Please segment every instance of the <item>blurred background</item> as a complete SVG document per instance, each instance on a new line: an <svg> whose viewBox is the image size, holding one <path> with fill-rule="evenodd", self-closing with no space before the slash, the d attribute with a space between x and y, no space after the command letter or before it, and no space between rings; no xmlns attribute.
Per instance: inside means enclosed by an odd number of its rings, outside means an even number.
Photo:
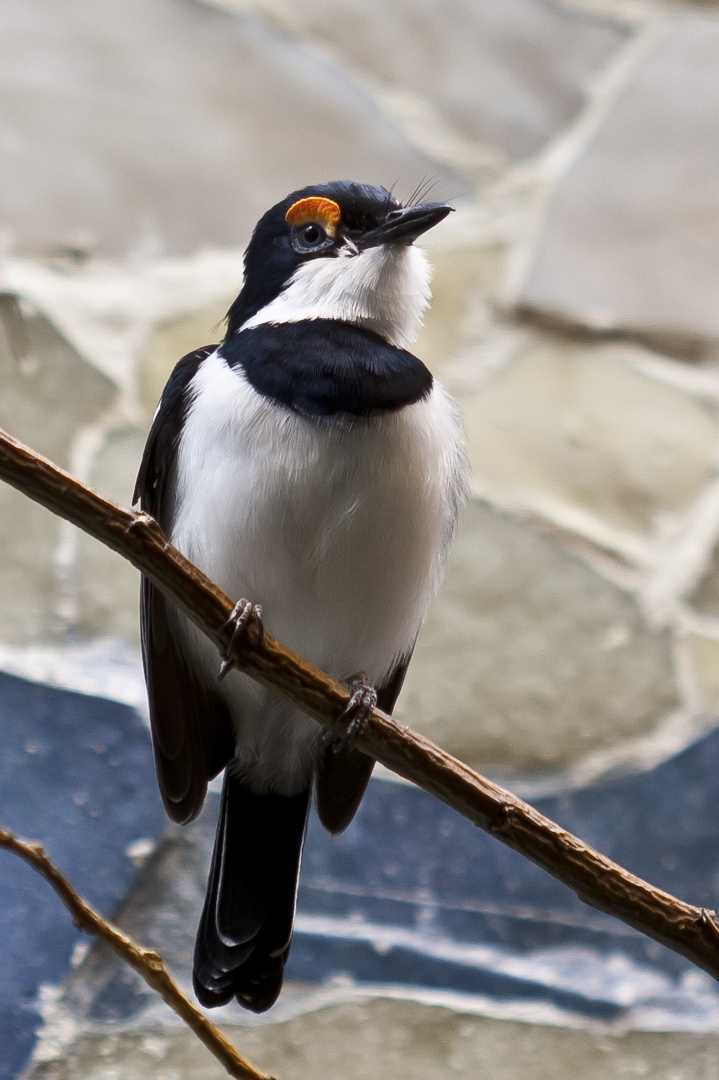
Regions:
<svg viewBox="0 0 719 1080"><path fill-rule="evenodd" d="M719 890L719 144L719 3L674 0L243 0L3 0L0 20L0 425L106 495L127 505L154 407L177 358L220 337L222 319L242 282L242 253L257 217L295 187L342 178L384 185L406 200L419 185L458 210L426 239L435 270L433 305L415 350L456 397L464 415L473 486L445 585L421 637L396 714L457 756L523 795L635 872L693 902L715 907ZM527 1078L644 1076L716 1080L719 1054L719 990L709 977L575 900L571 893L381 769L358 820L338 842L310 830L288 988L274 1011L260 1021L229 1007L220 1014L241 1050L284 1080L321 1075ZM127 563L0 484L0 822L37 839L104 911L166 954L174 974L186 982L214 806L190 830L167 830L155 795L139 656L137 575ZM44 883L0 852L1 1077L179 1080L223 1075L204 1049L101 952L86 948Z"/></svg>

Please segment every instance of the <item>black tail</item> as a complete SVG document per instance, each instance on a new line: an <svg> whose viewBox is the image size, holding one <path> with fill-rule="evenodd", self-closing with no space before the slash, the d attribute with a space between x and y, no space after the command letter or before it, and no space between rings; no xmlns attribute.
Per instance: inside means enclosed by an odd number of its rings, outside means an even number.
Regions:
<svg viewBox="0 0 719 1080"><path fill-rule="evenodd" d="M258 1013L273 1006L281 990L284 968L290 949L299 868L309 804L309 791L291 797L275 794L255 795L240 780L226 774L206 897L197 935L194 960L194 987L198 1000L206 1007L225 1005L234 995L241 1005Z"/></svg>

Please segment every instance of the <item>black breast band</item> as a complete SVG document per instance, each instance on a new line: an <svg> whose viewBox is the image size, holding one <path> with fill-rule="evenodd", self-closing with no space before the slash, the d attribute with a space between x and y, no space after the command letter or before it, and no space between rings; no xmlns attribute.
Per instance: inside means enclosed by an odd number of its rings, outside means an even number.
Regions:
<svg viewBox="0 0 719 1080"><path fill-rule="evenodd" d="M432 375L422 362L410 353L394 346L370 330L340 321L318 319L293 323L265 324L236 333L221 346L220 353L230 366L241 368L255 390L267 398L307 415L328 416L338 413L365 416L378 412L397 410L428 396L433 384Z"/></svg>

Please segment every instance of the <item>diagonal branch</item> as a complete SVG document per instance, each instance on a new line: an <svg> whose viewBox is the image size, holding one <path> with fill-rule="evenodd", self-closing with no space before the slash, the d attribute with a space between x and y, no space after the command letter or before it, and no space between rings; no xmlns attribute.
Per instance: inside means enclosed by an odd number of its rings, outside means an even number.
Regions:
<svg viewBox="0 0 719 1080"><path fill-rule="evenodd" d="M355 741L358 748L402 776L417 784L569 886L586 903L618 918L684 956L719 980L719 923L714 912L688 904L644 882L587 845L507 791L486 780L418 734L376 709ZM0 431L0 477L42 505L86 531L130 561L159 588L225 653L253 678L278 690L328 729L349 703L347 689L267 634L260 640L230 642L231 630L227 625L234 602L172 546L153 518L116 505L93 492L26 447Z"/></svg>
<svg viewBox="0 0 719 1080"><path fill-rule="evenodd" d="M45 877L70 912L77 927L99 938L133 968L165 1001L185 1022L224 1067L229 1075L240 1080L273 1080L268 1075L258 1071L240 1055L223 1035L185 995L169 975L160 956L154 951L141 948L118 928L106 920L83 899L49 858L40 844L20 839L7 830L0 827L0 848L5 848L17 855Z"/></svg>

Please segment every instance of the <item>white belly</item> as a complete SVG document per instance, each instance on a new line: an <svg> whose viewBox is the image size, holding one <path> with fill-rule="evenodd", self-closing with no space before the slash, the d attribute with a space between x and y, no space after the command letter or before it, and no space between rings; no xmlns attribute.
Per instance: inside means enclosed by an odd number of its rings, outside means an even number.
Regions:
<svg viewBox="0 0 719 1080"><path fill-rule="evenodd" d="M428 398L397 412L361 420L322 420L300 416L257 395L243 375L215 355L203 363L191 385L195 394L178 452L178 499L171 540L234 599L245 597L263 605L266 630L338 679L363 670L371 681L380 685L399 659L409 652L441 577L465 481L457 415L445 392L437 384ZM259 790L271 786L288 794L306 785L316 757L319 727L278 696L234 671L217 687L231 709L237 737L238 767ZM186 624L193 651L206 678L215 681L219 664L215 649Z"/></svg>

